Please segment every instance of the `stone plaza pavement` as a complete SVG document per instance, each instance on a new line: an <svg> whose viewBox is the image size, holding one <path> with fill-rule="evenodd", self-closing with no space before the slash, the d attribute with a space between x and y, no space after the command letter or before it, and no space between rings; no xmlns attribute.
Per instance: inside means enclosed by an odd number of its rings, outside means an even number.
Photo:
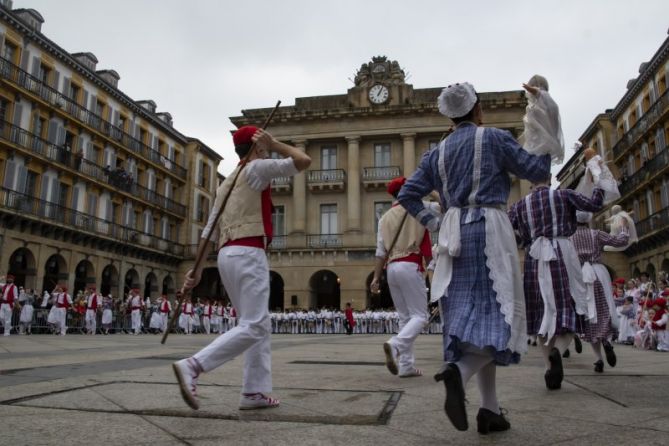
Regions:
<svg viewBox="0 0 669 446"><path fill-rule="evenodd" d="M171 335L164 347L155 335L82 336L0 336L0 445L210 445L410 445L475 444L554 445L669 444L669 354L637 350L626 346L617 346L618 366L597 376L593 371L593 357L587 344L582 354L566 359L565 381L560 391L546 391L543 380L543 368L538 347L532 347L519 366L498 368L498 395L512 426L510 431L481 436L475 432L479 398L474 379L467 385L469 432L457 432L443 413L444 388L430 377L440 366L441 336L421 335L416 344L417 365L427 373L424 377L401 379L388 373L383 364L382 344L385 335L274 335L273 340L274 394L282 400L281 408L258 411L237 411L241 376L241 357L200 378L201 409L193 412L182 402L170 364L207 344L214 336Z"/></svg>

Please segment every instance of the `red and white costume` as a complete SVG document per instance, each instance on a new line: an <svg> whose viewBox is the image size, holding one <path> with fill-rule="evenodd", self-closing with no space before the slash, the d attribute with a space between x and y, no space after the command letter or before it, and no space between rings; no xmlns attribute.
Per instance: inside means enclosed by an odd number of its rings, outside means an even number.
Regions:
<svg viewBox="0 0 669 446"><path fill-rule="evenodd" d="M160 304L159 309L160 316L161 320L161 331L164 332L167 330L169 321L169 314L171 311L171 305L169 301L166 296L163 296L163 299Z"/></svg>
<svg viewBox="0 0 669 446"><path fill-rule="evenodd" d="M96 321L98 308L102 306L102 301L101 297L95 290L95 288L91 288L91 292L86 300L86 307L85 322L87 333L90 334L95 335L97 326L97 322Z"/></svg>
<svg viewBox="0 0 669 446"><path fill-rule="evenodd" d="M203 307L202 319L202 323L204 327L205 331L206 334L210 334L211 330L210 330L212 311L212 306L209 304L205 304Z"/></svg>
<svg viewBox="0 0 669 446"><path fill-rule="evenodd" d="M63 291L59 293L53 293L55 297L54 305L56 308L54 315L56 331L60 330L60 335L65 335L67 331L67 311L73 304L71 296L67 293L67 289L63 287Z"/></svg>
<svg viewBox="0 0 669 446"><path fill-rule="evenodd" d="M142 325L141 317L142 315L143 302L142 298L138 295L138 290L134 290L129 297L129 304L131 311L131 318L133 334L137 335L140 333Z"/></svg>
<svg viewBox="0 0 669 446"><path fill-rule="evenodd" d="M14 283L6 283L2 289L2 296L0 306L0 322L4 328L4 336L10 336L11 324L14 303L18 297L18 289Z"/></svg>
<svg viewBox="0 0 669 446"><path fill-rule="evenodd" d="M194 309L192 302L184 302L182 305L182 309L181 314L179 320L179 326L184 330L185 334L191 334L192 332L193 321Z"/></svg>

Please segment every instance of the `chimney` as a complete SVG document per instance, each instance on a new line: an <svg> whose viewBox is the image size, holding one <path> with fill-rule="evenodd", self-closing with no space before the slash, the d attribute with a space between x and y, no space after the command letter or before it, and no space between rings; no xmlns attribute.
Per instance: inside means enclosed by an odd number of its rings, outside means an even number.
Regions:
<svg viewBox="0 0 669 446"><path fill-rule="evenodd" d="M159 112L161 113L157 113L158 118L160 119L171 127L173 127L173 119L170 113L166 112Z"/></svg>
<svg viewBox="0 0 669 446"><path fill-rule="evenodd" d="M157 105L156 104L153 100L141 100L136 102L139 106L152 113L155 113Z"/></svg>

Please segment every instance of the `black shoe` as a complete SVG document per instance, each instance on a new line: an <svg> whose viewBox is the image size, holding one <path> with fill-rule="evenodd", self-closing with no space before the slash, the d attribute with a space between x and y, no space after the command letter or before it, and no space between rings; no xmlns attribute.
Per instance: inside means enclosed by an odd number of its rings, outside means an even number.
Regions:
<svg viewBox="0 0 669 446"><path fill-rule="evenodd" d="M561 383L563 379L563 369L562 365L561 356L557 348L553 348L549 355L549 360L551 365L550 369L546 371L545 375L545 379L546 387L550 390L556 390L561 388Z"/></svg>
<svg viewBox="0 0 669 446"><path fill-rule="evenodd" d="M598 373L603 373L604 365L604 364L602 360L598 360L598 361L594 363L594 371Z"/></svg>
<svg viewBox="0 0 669 446"><path fill-rule="evenodd" d="M606 340L603 344L603 346L605 351L605 355L607 362L608 363L610 367L615 367L617 363L617 359L612 345L607 341Z"/></svg>
<svg viewBox="0 0 669 446"><path fill-rule="evenodd" d="M532 342L532 346L537 346L537 341L536 340Z"/></svg>
<svg viewBox="0 0 669 446"><path fill-rule="evenodd" d="M529 345L531 345L531 341L532 343L531 339L528 338L527 343Z"/></svg>
<svg viewBox="0 0 669 446"><path fill-rule="evenodd" d="M477 429L480 434L488 434L489 432L500 431L504 431L510 429L510 424L501 412L497 414L485 408L480 408L477 417Z"/></svg>
<svg viewBox="0 0 669 446"><path fill-rule="evenodd" d="M443 381L446 389L446 398L444 406L446 414L451 422L457 430L464 431L468 430L468 423L465 405L465 396L464 387L459 369L455 363L449 363L443 371L434 376L435 382Z"/></svg>
<svg viewBox="0 0 669 446"><path fill-rule="evenodd" d="M570 353L569 349L566 349L562 355L562 358L568 358L570 357Z"/></svg>
<svg viewBox="0 0 669 446"><path fill-rule="evenodd" d="M574 335L574 339L575 351L579 354L583 353L582 352L582 343L578 335Z"/></svg>

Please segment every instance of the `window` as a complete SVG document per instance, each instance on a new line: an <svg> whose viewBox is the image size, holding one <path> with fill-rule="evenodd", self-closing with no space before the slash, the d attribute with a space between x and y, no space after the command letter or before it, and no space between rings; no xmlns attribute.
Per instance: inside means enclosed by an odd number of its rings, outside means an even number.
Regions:
<svg viewBox="0 0 669 446"><path fill-rule="evenodd" d="M337 204L324 204L320 206L321 222L321 234L337 234Z"/></svg>
<svg viewBox="0 0 669 446"><path fill-rule="evenodd" d="M627 132L629 129L629 115L628 115L624 117L623 125L624 131L625 132Z"/></svg>
<svg viewBox="0 0 669 446"><path fill-rule="evenodd" d="M209 207L209 200L203 196L199 196L197 201L198 205L196 209L196 221L205 223L208 215Z"/></svg>
<svg viewBox="0 0 669 446"><path fill-rule="evenodd" d="M652 105L655 101L656 101L658 96L657 91L657 87L655 79L651 79L649 86L649 91L650 101Z"/></svg>
<svg viewBox="0 0 669 446"><path fill-rule="evenodd" d="M42 137L45 125L45 120L41 118L38 114L34 114L33 125L33 134L38 137Z"/></svg>
<svg viewBox="0 0 669 446"><path fill-rule="evenodd" d="M25 184L24 192L27 196L31 197L35 196L35 186L37 181L38 173L28 170L27 172Z"/></svg>
<svg viewBox="0 0 669 446"><path fill-rule="evenodd" d="M647 215L649 216L653 215L655 211L654 208L654 198L652 189L647 189L646 193Z"/></svg>
<svg viewBox="0 0 669 446"><path fill-rule="evenodd" d="M664 130L661 126L656 132L655 139L656 149L656 153L658 153L665 149L666 145L665 139Z"/></svg>
<svg viewBox="0 0 669 446"><path fill-rule="evenodd" d="M7 110L8 102L5 100L0 98L0 129L4 124L6 120L7 122Z"/></svg>
<svg viewBox="0 0 669 446"><path fill-rule="evenodd" d="M388 143L378 143L374 145L374 167L389 167L391 164L391 145Z"/></svg>
<svg viewBox="0 0 669 446"><path fill-rule="evenodd" d="M648 145L645 141L644 143L643 141L640 154L641 160L641 165L645 164L649 159L649 152Z"/></svg>
<svg viewBox="0 0 669 446"><path fill-rule="evenodd" d="M635 199L633 203L633 215L632 215L634 222L638 222L640 218L640 205L638 199Z"/></svg>
<svg viewBox="0 0 669 446"><path fill-rule="evenodd" d="M69 98L73 100L76 104L80 95L81 88L75 84L71 83L70 85Z"/></svg>
<svg viewBox="0 0 669 446"><path fill-rule="evenodd" d="M374 202L374 214L375 218L374 223L374 228L375 234L378 230L378 223L381 217L390 209L392 205L392 201L384 201L380 202Z"/></svg>
<svg viewBox="0 0 669 446"><path fill-rule="evenodd" d="M61 182L60 184L59 191L59 195L57 204L61 206L65 207L67 202L67 198L69 191L69 185L66 184Z"/></svg>
<svg viewBox="0 0 669 446"><path fill-rule="evenodd" d="M208 188L210 183L209 181L210 175L210 166L201 159L199 163L198 182L199 187Z"/></svg>
<svg viewBox="0 0 669 446"><path fill-rule="evenodd" d="M669 207L669 181L666 177L662 179L661 192L661 205L663 209Z"/></svg>
<svg viewBox="0 0 669 446"><path fill-rule="evenodd" d="M627 169L628 175L631 175L635 173L635 162L634 155L629 153L627 165Z"/></svg>
<svg viewBox="0 0 669 446"><path fill-rule="evenodd" d="M284 206L275 206L272 213L272 224L273 236L281 236L285 235L285 210Z"/></svg>
<svg viewBox="0 0 669 446"><path fill-rule="evenodd" d="M148 234L153 234L153 219L150 211L149 210L145 210L144 212L144 216L143 231L144 232Z"/></svg>
<svg viewBox="0 0 669 446"><path fill-rule="evenodd" d="M38 77L41 82L45 84L50 85L49 80L50 82L51 74L51 69L47 67L40 63L40 67L38 73Z"/></svg>
<svg viewBox="0 0 669 446"><path fill-rule="evenodd" d="M321 146L321 170L332 170L337 168L337 150L336 146Z"/></svg>
<svg viewBox="0 0 669 446"><path fill-rule="evenodd" d="M4 47L3 50L3 54L2 54L5 59L13 63L15 62L15 56L17 52L17 47L9 42L5 41Z"/></svg>

